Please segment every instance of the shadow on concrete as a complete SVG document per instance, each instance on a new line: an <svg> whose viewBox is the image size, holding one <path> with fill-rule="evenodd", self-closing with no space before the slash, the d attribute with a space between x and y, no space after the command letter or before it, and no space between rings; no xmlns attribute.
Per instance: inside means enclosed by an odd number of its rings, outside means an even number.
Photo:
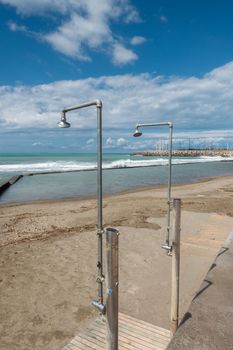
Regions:
<svg viewBox="0 0 233 350"><path fill-rule="evenodd" d="M207 289L213 284L213 283L206 279L202 282L205 283L205 286L204 286L199 290L195 296L194 295L193 301L199 296ZM229 248L223 247L222 247L219 252L217 256L217 258L229 250ZM218 265L215 263L213 263L209 269L208 273L216 267Z"/></svg>
<svg viewBox="0 0 233 350"><path fill-rule="evenodd" d="M223 247L221 247L220 251L217 256L218 257L225 253L225 252L229 250L229 248Z"/></svg>
<svg viewBox="0 0 233 350"><path fill-rule="evenodd" d="M213 263L209 269L208 272L209 272L217 266L217 264Z"/></svg>
<svg viewBox="0 0 233 350"><path fill-rule="evenodd" d="M205 279L205 280L202 282L206 284L197 292L197 293L192 300L193 301L198 297L212 285L213 283ZM183 325L185 322L191 318L192 318L192 314L190 312L186 312L179 325L179 327ZM213 269L216 265L217 264L212 264L212 265L210 269L210 270Z"/></svg>
<svg viewBox="0 0 233 350"><path fill-rule="evenodd" d="M198 297L212 285L213 283L205 279L205 280L202 282L206 284L199 290L195 296L194 295L193 301ZM217 265L215 264L212 265L216 265L214 267Z"/></svg>
<svg viewBox="0 0 233 350"><path fill-rule="evenodd" d="M185 322L191 318L192 318L192 314L189 312L185 313L185 314L181 321L179 325L179 327L183 325Z"/></svg>

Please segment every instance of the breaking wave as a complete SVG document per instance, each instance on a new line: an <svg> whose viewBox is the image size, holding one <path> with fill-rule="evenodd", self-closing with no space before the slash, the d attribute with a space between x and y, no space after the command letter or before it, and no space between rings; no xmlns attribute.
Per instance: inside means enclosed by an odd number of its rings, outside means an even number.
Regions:
<svg viewBox="0 0 233 350"><path fill-rule="evenodd" d="M96 162L91 162L69 161L62 160L60 161L29 162L20 163L4 164L0 164L0 173L13 173L20 174L52 172L66 172L73 171L96 170ZM122 159L114 161L108 162L103 162L103 169L114 169L129 168L140 167L159 166L168 165L168 158L164 158L158 157L159 158L134 160L135 159ZM202 163L212 162L229 161L233 161L233 157L209 156L203 156L199 157L185 157L173 158L172 163L175 165L183 164Z"/></svg>

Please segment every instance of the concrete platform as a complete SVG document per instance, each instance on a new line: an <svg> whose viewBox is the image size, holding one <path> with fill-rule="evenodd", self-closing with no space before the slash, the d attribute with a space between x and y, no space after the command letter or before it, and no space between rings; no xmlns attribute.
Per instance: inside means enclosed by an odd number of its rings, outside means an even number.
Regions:
<svg viewBox="0 0 233 350"><path fill-rule="evenodd" d="M119 316L119 350L165 350L170 340L170 331L160 327L157 327L151 324L120 313ZM63 350L101 350L105 349L105 320L98 318L90 324L90 326L83 331L72 340Z"/></svg>
<svg viewBox="0 0 233 350"><path fill-rule="evenodd" d="M233 231L232 231L213 263L198 292L194 298L188 311L183 318L178 329L169 345L168 350L232 350L233 348L233 260Z"/></svg>

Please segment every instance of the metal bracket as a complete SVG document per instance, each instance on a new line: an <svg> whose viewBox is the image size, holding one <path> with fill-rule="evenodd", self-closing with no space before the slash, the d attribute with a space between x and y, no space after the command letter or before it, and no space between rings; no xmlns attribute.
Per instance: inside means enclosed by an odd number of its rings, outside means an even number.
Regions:
<svg viewBox="0 0 233 350"><path fill-rule="evenodd" d="M103 274L100 278L100 276L97 277L96 282L101 283L103 283L105 279L105 277Z"/></svg>
<svg viewBox="0 0 233 350"><path fill-rule="evenodd" d="M99 234L99 236L104 234L105 232L105 230L103 229L98 228L98 226L96 226L97 234L98 236Z"/></svg>
<svg viewBox="0 0 233 350"><path fill-rule="evenodd" d="M106 311L106 305L101 303L102 302L94 300L93 299L92 304L95 308L99 310L102 315L105 315Z"/></svg>

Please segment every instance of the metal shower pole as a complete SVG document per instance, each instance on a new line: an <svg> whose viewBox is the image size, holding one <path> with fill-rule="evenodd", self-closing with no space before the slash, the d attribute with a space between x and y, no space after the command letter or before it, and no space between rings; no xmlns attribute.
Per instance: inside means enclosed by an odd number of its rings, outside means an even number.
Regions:
<svg viewBox="0 0 233 350"><path fill-rule="evenodd" d="M61 122L57 124L59 127L66 128L70 126L66 119L66 113L72 111L85 108L92 106L96 106L97 110L97 190L98 212L98 223L97 227L98 243L98 261L97 265L98 269L98 275L97 279L98 287L98 301L93 301L92 303L97 309L103 313L105 312L105 306L103 303L103 283L104 279L103 272L103 259L102 236L104 232L103 229L103 217L102 213L103 209L102 200L102 101L98 99L73 106L66 108L62 109Z"/></svg>
<svg viewBox="0 0 233 350"><path fill-rule="evenodd" d="M169 252L171 251L170 239L171 223L171 187L172 167L172 150L173 130L173 123L171 122L158 122L160 123L155 123L137 124L134 136L141 136L142 134L139 130L139 128L146 127L169 126L169 162L168 183L167 204L168 205L167 220L167 228L165 244L161 246Z"/></svg>
<svg viewBox="0 0 233 350"><path fill-rule="evenodd" d="M107 228L106 231L106 285L107 289L106 302L106 350L118 350L118 296L119 274L119 233L117 229L111 228Z"/></svg>
<svg viewBox="0 0 233 350"><path fill-rule="evenodd" d="M173 199L173 224L172 247L172 252L173 250L172 259L172 277L171 288L172 286L171 295L171 313L170 317L171 323L171 331L173 335L178 328L179 316L179 298L180 276L180 242L181 220L181 199Z"/></svg>

